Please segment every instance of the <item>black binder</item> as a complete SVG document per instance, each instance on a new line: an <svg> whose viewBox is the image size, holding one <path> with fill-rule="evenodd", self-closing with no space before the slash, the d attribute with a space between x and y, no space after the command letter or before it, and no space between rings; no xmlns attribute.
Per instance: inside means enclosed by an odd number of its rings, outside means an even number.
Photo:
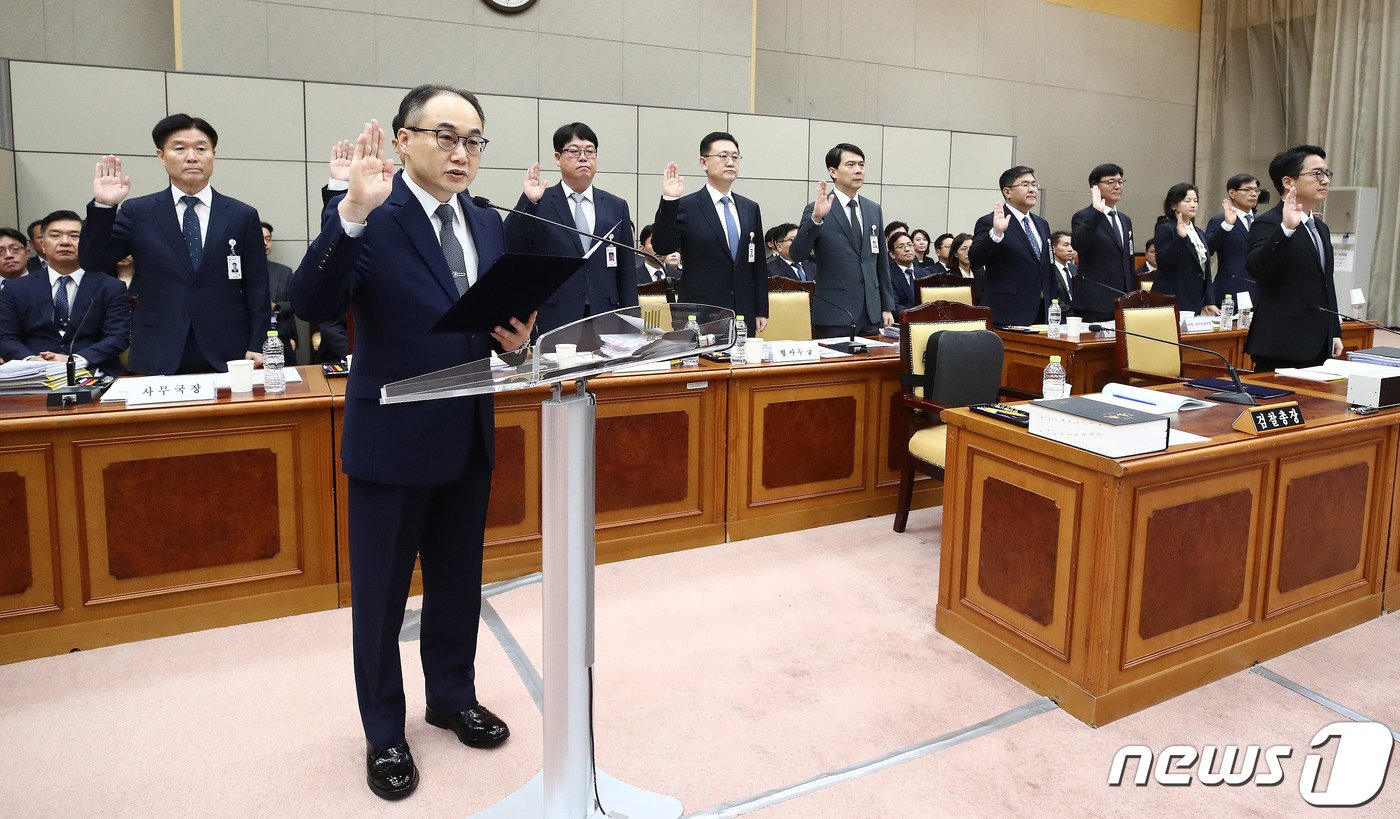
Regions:
<svg viewBox="0 0 1400 819"><path fill-rule="evenodd" d="M518 318L523 322L571 276L584 265L585 259L581 257L565 257L507 252L488 268L430 330L435 333L490 333L497 327L509 327L510 318Z"/></svg>

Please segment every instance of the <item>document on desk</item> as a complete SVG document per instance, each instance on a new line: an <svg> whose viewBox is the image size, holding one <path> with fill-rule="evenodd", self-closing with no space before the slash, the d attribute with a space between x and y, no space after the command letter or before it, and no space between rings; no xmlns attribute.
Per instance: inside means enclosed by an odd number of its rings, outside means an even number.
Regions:
<svg viewBox="0 0 1400 819"><path fill-rule="evenodd" d="M1210 438L1183 431L1174 427L1169 427L1168 432L1168 448L1175 446L1196 443L1209 442Z"/></svg>
<svg viewBox="0 0 1400 819"><path fill-rule="evenodd" d="M1186 396L1111 382L1104 387L1101 394L1089 397L1112 404L1155 414L1169 414L1184 410L1205 409L1214 405L1210 402Z"/></svg>

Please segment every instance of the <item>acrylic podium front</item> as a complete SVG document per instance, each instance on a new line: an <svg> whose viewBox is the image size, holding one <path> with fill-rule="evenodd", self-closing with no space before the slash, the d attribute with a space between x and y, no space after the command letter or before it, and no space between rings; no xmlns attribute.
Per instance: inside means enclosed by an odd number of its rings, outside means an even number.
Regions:
<svg viewBox="0 0 1400 819"><path fill-rule="evenodd" d="M636 819L672 819L681 815L682 805L677 799L631 786L596 770L591 754L590 673L594 657L593 581L595 558L595 397L586 390L588 378L726 349L734 345L734 312L706 305L670 304L623 309L590 317L540 336L533 353L517 364L493 357L384 386L380 403L397 403L551 387L551 397L542 403L543 582L544 684L544 769L505 800L477 815L487 817L541 816L550 819L621 815Z"/></svg>

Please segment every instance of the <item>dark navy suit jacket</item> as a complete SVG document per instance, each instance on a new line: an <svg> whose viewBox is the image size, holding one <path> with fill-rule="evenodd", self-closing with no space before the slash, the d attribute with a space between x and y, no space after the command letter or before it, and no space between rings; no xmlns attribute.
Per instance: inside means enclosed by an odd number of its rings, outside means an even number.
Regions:
<svg viewBox="0 0 1400 819"><path fill-rule="evenodd" d="M428 215L398 173L389 198L369 215L364 234L353 238L344 233L337 211L338 197L327 206L322 228L292 279L292 305L296 314L311 322L331 321L340 315L348 299L355 318L355 361L346 386L342 460L344 473L358 479L396 485L435 485L448 483L463 473L478 435L489 466L494 464L493 399L488 395L384 405L378 403L383 385L488 357L494 344L488 334L429 333L429 329L460 297ZM478 270L483 273L506 251L503 224L495 211L474 206L466 193L458 195L478 257Z"/></svg>
<svg viewBox="0 0 1400 819"><path fill-rule="evenodd" d="M1106 214L1092 207L1086 207L1072 216L1072 246L1078 254L1078 271L1073 294L1073 306L1077 314L1089 321L1108 321L1114 318L1115 301L1123 295L1138 290L1134 272L1132 222L1121 210L1117 215L1122 228L1121 235L1114 229ZM1063 299L1061 307L1070 307Z"/></svg>
<svg viewBox="0 0 1400 819"><path fill-rule="evenodd" d="M1290 238L1283 235L1281 223L1282 207L1282 203L1257 217L1251 230L1249 253L1247 259L1248 271L1259 284L1255 300L1255 316L1246 340L1245 351L1249 354L1310 364L1320 363L1329 357L1331 339L1340 336L1339 317L1314 309L1319 306L1335 311L1338 307L1329 230L1321 220L1315 221L1324 251L1324 263L1319 263L1317 251L1305 226L1299 225Z"/></svg>
<svg viewBox="0 0 1400 819"><path fill-rule="evenodd" d="M630 249L618 249L615 266L607 267L607 249L605 245L597 249L580 270L576 272L540 306L536 322L537 331L541 334L585 317L585 303L593 315L638 304L634 255ZM505 221L506 242L511 251L546 255L580 257L584 254L582 239L577 235L516 214L510 214ZM594 186L594 235L604 236L621 222L611 237L629 248L633 246L630 211L624 200ZM567 225L574 225L572 206L560 183L547 188L539 203L534 203L522 194L516 209Z"/></svg>
<svg viewBox="0 0 1400 819"><path fill-rule="evenodd" d="M85 270L115 270L118 260L133 255L137 272L131 288L140 297L133 315L129 370L144 374L172 374L178 369L190 329L214 370L224 371L228 360L243 359L247 351L260 352L270 325L271 309L267 266L258 212L248 205L213 191L201 267L195 271L185 244L169 187L156 193L126 200L119 209L101 207L90 201L79 245L80 263ZM241 258L242 280L229 279L227 268L230 239Z"/></svg>
<svg viewBox="0 0 1400 819"><path fill-rule="evenodd" d="M1211 277L1209 255L1213 248L1206 234L1193 224L1189 229L1195 231L1207 250L1206 263L1201 265L1193 243L1189 239L1178 236L1175 220L1164 220L1157 224L1154 238L1158 265L1153 291L1176 296L1179 310L1200 313L1203 306L1220 304Z"/></svg>
<svg viewBox="0 0 1400 819"><path fill-rule="evenodd" d="M768 277L783 277L798 280L796 272L792 266L778 255L774 255L767 261ZM800 263L806 281L816 281L818 266L815 261L809 259Z"/></svg>
<svg viewBox="0 0 1400 819"><path fill-rule="evenodd" d="M698 191L674 200L661 199L654 221L653 250L663 257L679 249L685 272L680 281L680 302L711 305L734 310L737 315L743 315L749 327L755 327L754 318L768 316L767 272L760 209L756 202L731 192L740 238L739 257L731 258L727 236L707 186ZM754 260L748 261L751 252Z"/></svg>
<svg viewBox="0 0 1400 819"><path fill-rule="evenodd" d="M1217 270L1214 287L1215 292L1221 300L1226 293L1236 295L1243 291L1250 292L1251 302L1257 302L1258 286L1247 270L1247 260L1250 238L1250 229L1245 226L1243 218L1237 218L1234 227L1228 231L1224 230L1224 214L1218 214L1209 221L1206 232L1207 247L1215 248Z"/></svg>
<svg viewBox="0 0 1400 819"><path fill-rule="evenodd" d="M805 262L814 256L820 265L815 299L812 303L812 324L825 326L846 326L853 320L860 329L881 326L882 312L895 310L894 297L889 288L889 261L881 206L864 195L858 196L861 225L861 239L854 240L849 212L833 191L830 210L820 226L813 221L814 204L809 202L804 210L795 239L789 249L792 258ZM870 240L872 235L877 243L872 251Z"/></svg>
<svg viewBox="0 0 1400 819"><path fill-rule="evenodd" d="M911 284L907 279L902 269L898 264L891 260L888 266L888 275L890 287L894 297L896 314L912 307L917 306L920 302L916 286ZM925 269L912 264L913 273L916 279L926 274Z"/></svg>
<svg viewBox="0 0 1400 819"><path fill-rule="evenodd" d="M117 356L128 347L127 330L130 314L127 290L120 280L98 272L86 271L71 301L70 335L60 334L55 318L48 272L44 272L11 280L0 294L0 359L21 359L43 352L68 353L70 343L75 354L83 357L92 369L96 367L121 374Z"/></svg>
<svg viewBox="0 0 1400 819"><path fill-rule="evenodd" d="M978 219L968 257L974 268L985 267L978 294L980 303L992 309L994 323L1002 325L1027 325L1043 320L1048 302L1045 295L1051 288L1051 254L1048 241L1051 232L1047 221L1034 213L1029 215L1039 236L1040 253L1038 258L1029 243L1026 233L1015 213L1008 208L1009 224L1001 242L994 242L991 237L993 213L989 213Z"/></svg>

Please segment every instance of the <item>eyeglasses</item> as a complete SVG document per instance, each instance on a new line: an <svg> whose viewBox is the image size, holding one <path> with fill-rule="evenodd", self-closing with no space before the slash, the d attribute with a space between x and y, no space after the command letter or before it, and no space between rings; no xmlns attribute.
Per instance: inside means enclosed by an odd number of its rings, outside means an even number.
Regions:
<svg viewBox="0 0 1400 819"><path fill-rule="evenodd" d="M433 129L404 126L406 130L422 133L434 133L438 147L447 152L452 152L460 144L469 156L481 156L490 140L477 136L461 136L449 129Z"/></svg>
<svg viewBox="0 0 1400 819"><path fill-rule="evenodd" d="M1037 182L1030 181L1028 182L1022 182L1007 186L1013 188L1021 188L1028 192L1032 191L1036 191L1041 189Z"/></svg>
<svg viewBox="0 0 1400 819"><path fill-rule="evenodd" d="M910 242L901 242L894 245L892 249L896 250L913 249L914 245Z"/></svg>
<svg viewBox="0 0 1400 819"><path fill-rule="evenodd" d="M1121 178L1116 178L1114 179L1101 179L1098 184L1108 186L1112 188L1120 188L1124 186L1125 179Z"/></svg>
<svg viewBox="0 0 1400 819"><path fill-rule="evenodd" d="M564 154L575 160L581 157L586 157L591 159L597 157L598 151L594 148L589 148L581 149L577 147L572 146L561 149L560 153Z"/></svg>
<svg viewBox="0 0 1400 819"><path fill-rule="evenodd" d="M1261 189L1257 186L1252 187L1244 187L1236 189L1237 193L1248 195L1253 194L1258 194Z"/></svg>
<svg viewBox="0 0 1400 819"><path fill-rule="evenodd" d="M27 255L27 250L22 246L0 246L0 256L17 255Z"/></svg>
<svg viewBox="0 0 1400 819"><path fill-rule="evenodd" d="M720 153L704 155L707 158L714 158L723 163L733 162L737 163L742 159L742 155L738 153L729 153Z"/></svg>
<svg viewBox="0 0 1400 819"><path fill-rule="evenodd" d="M1335 174L1331 170L1325 169L1315 169L1317 170L1301 172L1300 176L1313 176L1319 184L1325 182L1329 182L1334 178Z"/></svg>

